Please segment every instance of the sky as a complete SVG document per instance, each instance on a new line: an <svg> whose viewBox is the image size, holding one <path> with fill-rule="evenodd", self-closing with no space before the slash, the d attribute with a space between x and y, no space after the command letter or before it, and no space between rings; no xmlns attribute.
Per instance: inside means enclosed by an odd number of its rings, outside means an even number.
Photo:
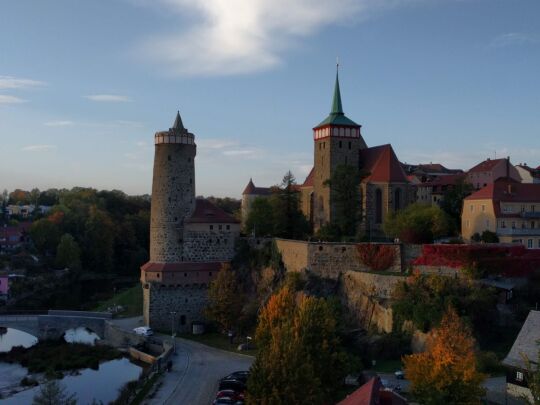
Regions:
<svg viewBox="0 0 540 405"><path fill-rule="evenodd" d="M61 0L0 0L0 189L60 188L78 186L122 190L129 194L151 193L154 132L169 129L179 109L185 126L195 134L197 146L196 171L197 194L238 197L251 177L258 187L277 184L288 169L302 182L313 164L312 128L326 117L330 108L338 56L343 107L347 116L362 125L362 134L368 146L391 143L401 161L409 163L439 162L448 167L467 169L487 158L510 156L513 163L540 164L540 0Z"/></svg>

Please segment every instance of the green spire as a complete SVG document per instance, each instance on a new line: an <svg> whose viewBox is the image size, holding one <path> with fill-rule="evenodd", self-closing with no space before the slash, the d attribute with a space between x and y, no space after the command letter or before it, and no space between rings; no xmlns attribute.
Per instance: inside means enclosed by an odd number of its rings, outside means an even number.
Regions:
<svg viewBox="0 0 540 405"><path fill-rule="evenodd" d="M332 105L331 114L336 115L344 115L343 111L341 98L339 82L339 73L337 69L336 74L336 76L334 92Z"/></svg>

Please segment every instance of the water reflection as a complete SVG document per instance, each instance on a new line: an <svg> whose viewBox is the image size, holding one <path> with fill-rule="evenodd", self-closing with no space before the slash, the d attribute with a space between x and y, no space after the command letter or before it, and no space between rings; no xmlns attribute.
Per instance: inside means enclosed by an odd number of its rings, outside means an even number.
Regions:
<svg viewBox="0 0 540 405"><path fill-rule="evenodd" d="M22 346L26 348L30 347L34 345L38 342L38 339L34 336L28 333L11 328L7 328L6 333L0 333L0 352L9 352L13 347L18 346Z"/></svg>
<svg viewBox="0 0 540 405"><path fill-rule="evenodd" d="M100 339L99 336L90 330L84 327L79 327L75 329L70 329L65 332L64 338L66 342L71 343L82 343L87 344L94 345L96 341Z"/></svg>
<svg viewBox="0 0 540 405"><path fill-rule="evenodd" d="M98 370L87 369L81 370L79 375L67 375L59 382L65 387L67 392L76 394L78 404L91 404L92 400L101 401L106 404L116 399L122 386L128 382L138 379L142 371L142 368L132 363L126 358L101 363ZM35 387L2 400L2 404L12 405L31 404L33 398L40 389L39 387Z"/></svg>

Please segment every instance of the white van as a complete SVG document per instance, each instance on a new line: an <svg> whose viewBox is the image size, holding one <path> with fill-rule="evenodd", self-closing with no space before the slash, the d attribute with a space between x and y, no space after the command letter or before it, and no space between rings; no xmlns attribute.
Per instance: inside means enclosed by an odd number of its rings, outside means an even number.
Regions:
<svg viewBox="0 0 540 405"><path fill-rule="evenodd" d="M154 333L152 329L150 327L146 326L141 326L143 327L138 327L133 329L133 332L137 334L137 335L148 336L152 336Z"/></svg>

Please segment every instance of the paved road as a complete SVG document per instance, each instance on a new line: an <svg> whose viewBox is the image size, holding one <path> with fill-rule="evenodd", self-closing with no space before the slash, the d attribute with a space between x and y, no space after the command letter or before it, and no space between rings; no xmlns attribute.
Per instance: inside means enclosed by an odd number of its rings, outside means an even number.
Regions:
<svg viewBox="0 0 540 405"><path fill-rule="evenodd" d="M160 379L161 385L154 397L147 400L143 403L150 405L207 405L211 404L217 391L219 379L234 371L247 370L253 361L253 357L220 350L189 340L176 338L177 354L172 357L173 364L172 371L164 374L164 378ZM142 317L133 318L117 319L113 321L116 325L124 329L129 330L142 325ZM170 336L159 336L165 339L170 339Z"/></svg>

